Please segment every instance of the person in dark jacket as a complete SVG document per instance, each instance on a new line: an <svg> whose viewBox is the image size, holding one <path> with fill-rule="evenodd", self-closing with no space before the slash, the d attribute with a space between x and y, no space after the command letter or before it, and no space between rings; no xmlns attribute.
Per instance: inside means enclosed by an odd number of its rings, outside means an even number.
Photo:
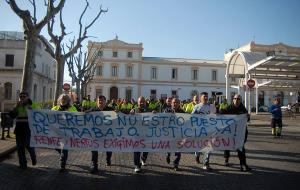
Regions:
<svg viewBox="0 0 300 190"><path fill-rule="evenodd" d="M276 97L274 100L274 104L270 106L269 111L272 115L271 116L271 124L272 134L275 138L276 136L280 137L281 136L282 128L282 113L280 103L280 98ZM276 130L276 126L277 124L278 128Z"/></svg>
<svg viewBox="0 0 300 190"><path fill-rule="evenodd" d="M32 162L33 167L37 163L35 150L34 147L30 147L30 140L31 132L29 126L27 113L27 109L39 109L38 105L31 100L28 93L24 91L22 91L19 95L19 100L16 105L10 113L9 111L9 116L13 119L17 118L16 119L16 126L14 132L16 136L16 142L19 161L19 167L22 169L27 169L27 162L25 152L25 148L27 149L30 155Z"/></svg>
<svg viewBox="0 0 300 190"><path fill-rule="evenodd" d="M97 99L97 107L91 109L85 112L105 111L116 111L113 108L106 105L106 97L102 95L100 95ZM99 173L98 166L98 151L92 151L92 166L91 173L93 174L97 174ZM106 164L107 166L111 166L111 162L112 152L108 151L106 153Z"/></svg>
<svg viewBox="0 0 300 190"><path fill-rule="evenodd" d="M238 94L236 94L233 99L233 103L226 108L225 110L221 110L220 114L231 114L236 115L243 114L247 114L248 120L249 122L250 118L250 115L249 115L247 110L243 104L242 103L242 99L240 95ZM239 159L240 161L240 170L243 171L250 171L251 169L246 163L246 151L244 146L243 145L242 150L237 150ZM224 153L225 162L225 166L229 166L229 162L230 152L229 150L225 150ZM244 145L247 139L248 133L247 127L246 129L244 143Z"/></svg>

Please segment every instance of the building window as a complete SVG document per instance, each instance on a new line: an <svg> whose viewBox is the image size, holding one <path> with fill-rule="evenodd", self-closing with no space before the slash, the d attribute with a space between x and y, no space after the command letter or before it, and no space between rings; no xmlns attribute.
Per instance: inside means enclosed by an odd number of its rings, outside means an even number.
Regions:
<svg viewBox="0 0 300 190"><path fill-rule="evenodd" d="M103 91L100 87L100 89L96 89L96 97L100 97L98 96L103 95Z"/></svg>
<svg viewBox="0 0 300 190"><path fill-rule="evenodd" d="M35 100L36 102L37 98L37 86L38 85L34 84L34 87L33 100Z"/></svg>
<svg viewBox="0 0 300 190"><path fill-rule="evenodd" d="M133 68L130 64L128 67L127 65L127 77L132 77L133 75L132 76Z"/></svg>
<svg viewBox="0 0 300 190"><path fill-rule="evenodd" d="M151 79L157 79L157 68L156 67L152 67L151 70Z"/></svg>
<svg viewBox="0 0 300 190"><path fill-rule="evenodd" d="M99 50L97 54L97 56L101 58L103 55L103 51Z"/></svg>
<svg viewBox="0 0 300 190"><path fill-rule="evenodd" d="M236 82L236 78L234 77L229 77L231 78L231 82Z"/></svg>
<svg viewBox="0 0 300 190"><path fill-rule="evenodd" d="M156 99L157 94L155 93L157 93L155 89L151 89L150 94L150 98Z"/></svg>
<svg viewBox="0 0 300 190"><path fill-rule="evenodd" d="M127 55L128 58L132 58L132 52L128 52Z"/></svg>
<svg viewBox="0 0 300 190"><path fill-rule="evenodd" d="M5 94L4 98L7 100L11 100L12 98L12 83L8 82L7 81L4 85L4 94L5 92L4 96Z"/></svg>
<svg viewBox="0 0 300 190"><path fill-rule="evenodd" d="M125 94L126 97L125 97L129 102L132 98L132 89L127 88Z"/></svg>
<svg viewBox="0 0 300 190"><path fill-rule="evenodd" d="M112 66L112 75L113 77L117 77L118 75L118 67L116 66Z"/></svg>
<svg viewBox="0 0 300 190"><path fill-rule="evenodd" d="M173 68L172 71L172 79L177 79L177 68Z"/></svg>
<svg viewBox="0 0 300 190"><path fill-rule="evenodd" d="M50 88L49 99L52 100L52 88Z"/></svg>
<svg viewBox="0 0 300 190"><path fill-rule="evenodd" d="M118 52L116 51L113 52L113 57L118 57Z"/></svg>
<svg viewBox="0 0 300 190"><path fill-rule="evenodd" d="M102 76L102 66L97 66L96 69L96 76Z"/></svg>
<svg viewBox="0 0 300 190"><path fill-rule="evenodd" d="M13 67L14 65L14 55L10 54L6 54L6 59L5 66L8 67Z"/></svg>
<svg viewBox="0 0 300 190"><path fill-rule="evenodd" d="M192 72L192 80L198 80L198 69L193 69Z"/></svg>
<svg viewBox="0 0 300 190"><path fill-rule="evenodd" d="M212 70L212 81L217 81L217 70Z"/></svg>
<svg viewBox="0 0 300 190"><path fill-rule="evenodd" d="M46 87L44 85L43 90L42 99L43 103L46 99Z"/></svg>
<svg viewBox="0 0 300 190"><path fill-rule="evenodd" d="M177 91L176 90L172 90L171 94L172 98L178 98L177 93Z"/></svg>

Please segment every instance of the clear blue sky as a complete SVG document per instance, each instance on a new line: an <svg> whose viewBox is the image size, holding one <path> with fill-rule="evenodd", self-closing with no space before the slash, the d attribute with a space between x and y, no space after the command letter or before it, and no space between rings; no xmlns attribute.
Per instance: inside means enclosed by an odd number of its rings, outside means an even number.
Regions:
<svg viewBox="0 0 300 190"><path fill-rule="evenodd" d="M89 35L97 37L96 41L105 41L113 39L116 33L120 40L130 43L137 43L142 42L144 47L143 56L166 57L192 58L222 60L224 52L230 48L235 48L246 44L255 39L255 43L266 44L272 44L280 42L284 43L288 45L300 47L300 0L105 0L101 1L95 0L90 0L91 7L88 11L88 16L92 16L96 14L97 8L101 3L103 8L108 8L108 12L102 16L88 32ZM84 6L84 0L67 0L64 10L64 19L67 28L67 32L73 32L70 37L78 33L78 18ZM22 25L20 19L16 16L5 2L1 0L0 5L0 30L16 31L14 30L22 31ZM26 0L19 0L18 3L28 2ZM23 5L25 9L29 5Z"/></svg>

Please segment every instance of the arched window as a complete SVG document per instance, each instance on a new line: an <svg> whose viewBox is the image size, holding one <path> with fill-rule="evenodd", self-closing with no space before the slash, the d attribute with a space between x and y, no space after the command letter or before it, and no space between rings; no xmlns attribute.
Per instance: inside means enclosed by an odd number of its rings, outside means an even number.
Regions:
<svg viewBox="0 0 300 190"><path fill-rule="evenodd" d="M114 99L118 99L118 88L114 86L115 87L111 87L110 90L110 100Z"/></svg>
<svg viewBox="0 0 300 190"><path fill-rule="evenodd" d="M4 90L5 94L4 98L7 100L11 100L12 98L12 83L8 82L7 81L4 85Z"/></svg>
<svg viewBox="0 0 300 190"><path fill-rule="evenodd" d="M132 98L132 88L131 87L127 87L125 91L125 97L129 102Z"/></svg>

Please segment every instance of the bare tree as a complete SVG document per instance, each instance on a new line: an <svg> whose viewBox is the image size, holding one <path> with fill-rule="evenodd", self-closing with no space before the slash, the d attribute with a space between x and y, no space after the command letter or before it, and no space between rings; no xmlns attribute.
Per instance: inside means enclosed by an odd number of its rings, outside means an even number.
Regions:
<svg viewBox="0 0 300 190"><path fill-rule="evenodd" d="M75 54L70 57L66 62L68 66L69 74L70 77L72 77L72 81L74 81L76 85L76 92L77 96L80 101L82 100L82 97L86 95L86 84L93 78L97 65L97 64L96 60L100 57L99 52L101 48L97 48L93 51L93 43L91 47L88 51L88 53L86 52L83 53L81 47L78 54L76 56ZM73 47L71 46L67 48L71 49Z"/></svg>
<svg viewBox="0 0 300 190"><path fill-rule="evenodd" d="M45 4L47 7L47 11L45 16L37 23L36 10L36 4L35 0L29 0L33 7L33 16L29 10L24 10L20 9L18 5L16 4L15 0L5 0L10 6L13 11L23 20L24 36L26 41L25 54L23 73L22 80L21 90L27 91L27 92L31 93L32 85L32 73L35 67L35 58L36 48L38 41L38 37L42 29L49 21L56 14L64 7L65 0L60 0L57 6L54 5L55 0L48 0L47 4L45 0Z"/></svg>
<svg viewBox="0 0 300 190"><path fill-rule="evenodd" d="M80 16L79 21L79 33L77 39L73 39L70 43L74 43L67 53L64 50L64 46L63 41L65 37L67 34L65 31L66 28L63 22L62 14L62 10L60 11L59 18L61 32L58 36L53 33L55 20L54 15L48 24L48 33L51 39L50 41L54 46L54 51L48 44L46 40L45 42L45 38L40 38L44 43L46 47L46 51L56 60L57 66L56 68L57 70L55 91L54 100L53 104L56 105L58 96L62 93L63 80L64 74L64 68L65 62L71 55L75 54L80 47L82 42L90 36L87 36L87 31L95 22L100 16L103 13L107 12L109 10L103 10L101 5L99 11L95 17L89 24L84 27L83 27L82 23L82 19L87 10L89 6L88 0L87 2L86 0L86 5L83 11Z"/></svg>

